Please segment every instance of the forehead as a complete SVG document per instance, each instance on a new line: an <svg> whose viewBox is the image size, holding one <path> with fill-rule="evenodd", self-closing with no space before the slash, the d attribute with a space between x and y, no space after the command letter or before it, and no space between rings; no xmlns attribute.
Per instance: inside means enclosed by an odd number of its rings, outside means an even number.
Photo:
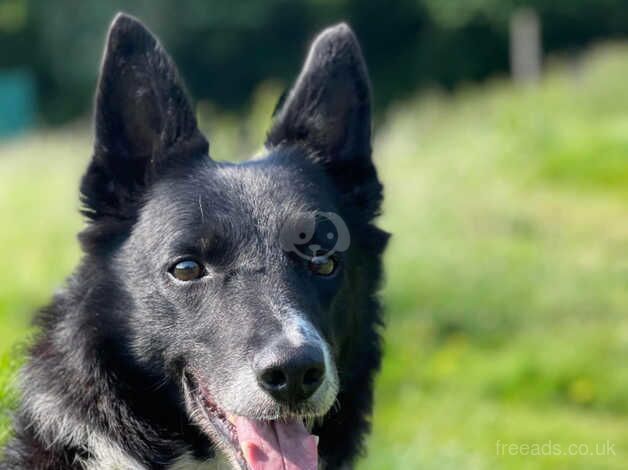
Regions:
<svg viewBox="0 0 628 470"><path fill-rule="evenodd" d="M155 185L140 218L140 225L158 225L161 236L166 239L176 239L217 235L238 239L253 234L274 236L286 220L298 214L306 212L335 210L334 193L321 171L313 165L295 164L288 159L272 156L265 159L238 164L216 163L208 159L188 169L179 169L177 173Z"/></svg>

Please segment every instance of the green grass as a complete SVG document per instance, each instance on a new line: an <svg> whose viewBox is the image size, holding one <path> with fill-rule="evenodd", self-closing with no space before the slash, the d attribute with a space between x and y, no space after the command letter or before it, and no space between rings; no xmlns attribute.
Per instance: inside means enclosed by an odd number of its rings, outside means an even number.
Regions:
<svg viewBox="0 0 628 470"><path fill-rule="evenodd" d="M628 46L616 45L595 49L575 66L552 65L539 87L520 88L501 80L459 90L453 95L426 93L391 110L377 134L375 146L380 172L386 186L386 203L381 225L394 234L387 257L387 281L383 296L387 306L386 359L378 380L373 435L359 469L485 469L624 468L628 457L628 136L628 95L624 79L628 74ZM30 312L47 299L80 257L74 234L82 225L77 213L77 181L90 153L86 132L64 131L24 138L0 147L0 207L6 223L0 232L0 253L5 267L0 273L0 409L8 410L15 399L10 383L20 357L10 349L27 334ZM219 158L241 157L260 133L261 110L271 106L264 92L258 96L254 121L241 126L232 118L221 116L222 125L212 133L212 146ZM560 445L564 455L499 455L500 444ZM615 455L567 455L570 444L587 444L591 451L609 440ZM0 413L0 441L8 428Z"/></svg>

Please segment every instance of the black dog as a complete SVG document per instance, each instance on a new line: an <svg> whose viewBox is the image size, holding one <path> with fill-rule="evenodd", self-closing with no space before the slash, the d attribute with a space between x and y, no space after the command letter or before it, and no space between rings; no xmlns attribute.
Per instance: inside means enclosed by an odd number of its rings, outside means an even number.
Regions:
<svg viewBox="0 0 628 470"><path fill-rule="evenodd" d="M374 374L380 365L380 309L376 294L381 276L381 258L388 236L372 224L382 200L382 189L371 159L370 88L361 50L351 30L343 24L327 29L315 40L300 76L278 111L267 138L265 157L237 165L212 161L171 59L147 29L134 18L119 14L110 28L96 98L94 155L81 184L81 197L88 223L80 238L85 256L65 288L37 318L41 331L22 376L23 400L15 418L14 437L6 449L2 469L172 469L201 468L282 469L340 468L350 466L369 428Z"/></svg>

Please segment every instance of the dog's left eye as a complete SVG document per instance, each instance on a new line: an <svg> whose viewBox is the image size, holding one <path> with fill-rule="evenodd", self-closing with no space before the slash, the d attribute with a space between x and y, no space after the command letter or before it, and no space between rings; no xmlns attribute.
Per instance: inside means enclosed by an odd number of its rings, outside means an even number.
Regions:
<svg viewBox="0 0 628 470"><path fill-rule="evenodd" d="M336 260L332 257L319 256L313 258L309 261L308 266L309 270L315 274L321 276L329 276L333 274L336 270L337 264Z"/></svg>
<svg viewBox="0 0 628 470"><path fill-rule="evenodd" d="M169 271L172 276L178 280L183 281L192 281L198 279L203 276L205 272L201 264L193 260L184 260L175 264Z"/></svg>

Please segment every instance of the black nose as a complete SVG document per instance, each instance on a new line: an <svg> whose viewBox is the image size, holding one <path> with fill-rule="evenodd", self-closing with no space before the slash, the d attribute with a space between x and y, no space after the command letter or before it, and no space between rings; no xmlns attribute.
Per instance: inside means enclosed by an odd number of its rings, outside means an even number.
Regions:
<svg viewBox="0 0 628 470"><path fill-rule="evenodd" d="M297 347L291 346L273 347L264 351L255 358L254 366L259 385L278 401L291 404L295 404L307 399L319 388L323 381L325 373L324 355L321 348L313 345L304 345Z"/></svg>

